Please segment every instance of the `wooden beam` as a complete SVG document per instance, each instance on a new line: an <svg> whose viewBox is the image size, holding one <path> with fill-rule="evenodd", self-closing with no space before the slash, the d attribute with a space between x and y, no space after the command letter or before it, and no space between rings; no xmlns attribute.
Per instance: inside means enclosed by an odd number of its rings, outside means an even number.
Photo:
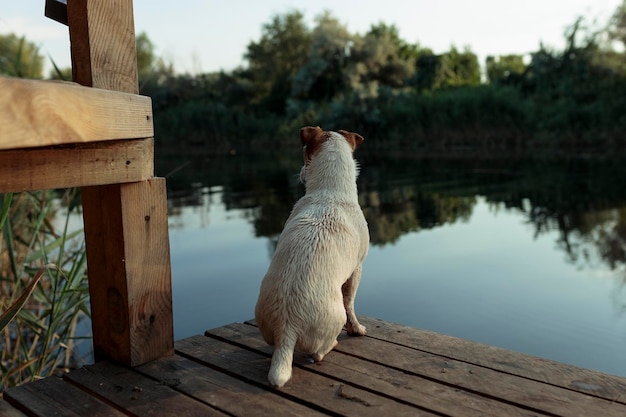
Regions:
<svg viewBox="0 0 626 417"><path fill-rule="evenodd" d="M153 138L124 141L114 141L56 147L0 151L0 193L56 188L87 186L140 181L153 177L154 173Z"/></svg>
<svg viewBox="0 0 626 417"><path fill-rule="evenodd" d="M12 149L109 140L145 138L154 136L151 101L149 97L84 87L72 83L16 79L8 77L0 77L0 136L0 149Z"/></svg>
<svg viewBox="0 0 626 417"><path fill-rule="evenodd" d="M156 178L143 182L82 188L83 210L85 214L85 236L88 250L87 256L95 355L97 360L108 358L133 366L173 353L172 297L165 178Z"/></svg>
<svg viewBox="0 0 626 417"><path fill-rule="evenodd" d="M82 188L83 214L87 249L88 275L91 298L93 339L96 360L110 358L132 367L173 353L173 327L171 289L171 277L165 180L157 178L142 182ZM68 18L72 55L73 79L82 85L137 94L138 88L132 0L73 0L68 3Z"/></svg>
<svg viewBox="0 0 626 417"><path fill-rule="evenodd" d="M138 94L137 63L132 0L74 0L69 2L67 10L70 34L73 80L82 85L110 90L127 92Z"/></svg>

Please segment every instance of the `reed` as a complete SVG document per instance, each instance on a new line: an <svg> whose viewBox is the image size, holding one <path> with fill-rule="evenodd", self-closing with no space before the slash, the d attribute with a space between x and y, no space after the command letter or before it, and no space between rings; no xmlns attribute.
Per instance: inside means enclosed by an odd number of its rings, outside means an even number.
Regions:
<svg viewBox="0 0 626 417"><path fill-rule="evenodd" d="M44 377L74 367L83 360L76 352L76 345L85 336L76 336L77 324L89 317L89 305L86 275L86 254L81 229L73 230L72 220L78 214L77 189L69 189L60 197L52 191L29 192L3 195L0 216L0 302L0 391L12 386Z"/></svg>

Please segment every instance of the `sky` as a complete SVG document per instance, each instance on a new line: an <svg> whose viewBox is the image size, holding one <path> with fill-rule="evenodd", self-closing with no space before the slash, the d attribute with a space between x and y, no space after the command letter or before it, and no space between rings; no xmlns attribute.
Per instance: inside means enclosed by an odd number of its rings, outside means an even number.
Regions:
<svg viewBox="0 0 626 417"><path fill-rule="evenodd" d="M606 23L622 0L414 0L230 0L226 1L204 0L134 0L135 33L146 32L156 47L156 54L172 62L177 73L197 73L223 70L228 71L245 64L243 56L249 43L260 39L263 24L269 22L274 15L296 10L303 12L310 27L314 27L314 18L327 9L352 33L366 33L372 24L382 22L396 25L403 40L431 48L436 53L444 53L453 45L462 48L469 46L483 64L487 55L524 54L537 50L541 41L547 46L560 48L564 45L563 31L581 15L591 22ZM69 37L66 27L45 17L43 13L45 0L0 0L0 34L15 33L38 45L42 54L51 57L60 68L70 66ZM47 59L46 75L51 67Z"/></svg>

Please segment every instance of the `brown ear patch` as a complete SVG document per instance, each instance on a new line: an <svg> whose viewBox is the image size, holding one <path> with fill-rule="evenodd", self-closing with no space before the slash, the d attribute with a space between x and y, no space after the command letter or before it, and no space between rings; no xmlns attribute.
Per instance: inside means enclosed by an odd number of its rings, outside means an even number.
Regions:
<svg viewBox="0 0 626 417"><path fill-rule="evenodd" d="M323 130L318 126L314 127L308 126L301 128L300 133L300 137L302 145L307 147L313 144L316 139L323 134Z"/></svg>
<svg viewBox="0 0 626 417"><path fill-rule="evenodd" d="M323 131L319 126L314 127L308 126L301 128L300 133L300 137L302 145L305 146L304 157L304 161L307 165L312 156L318 149L322 143L328 140L328 134Z"/></svg>
<svg viewBox="0 0 626 417"><path fill-rule="evenodd" d="M364 138L360 135L356 133L350 132L343 130L339 130L338 133L339 133L345 137L348 142L351 146L353 151L364 141Z"/></svg>
<svg viewBox="0 0 626 417"><path fill-rule="evenodd" d="M300 129L300 139L303 146L305 147L304 152L304 163L308 164L311 158L318 150L322 144L330 138L330 132L325 132L318 126L314 127L308 126ZM365 139L359 134L343 130L339 130L337 133L341 134L346 140L351 147L353 152L363 141Z"/></svg>

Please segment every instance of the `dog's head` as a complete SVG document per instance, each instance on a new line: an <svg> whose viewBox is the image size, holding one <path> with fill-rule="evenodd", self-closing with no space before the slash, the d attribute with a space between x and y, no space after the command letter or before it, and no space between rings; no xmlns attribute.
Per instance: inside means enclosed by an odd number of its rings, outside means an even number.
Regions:
<svg viewBox="0 0 626 417"><path fill-rule="evenodd" d="M334 132L324 131L318 126L317 127L307 126L300 129L300 139L303 146L304 158L304 164L308 165L311 160L320 150L323 144L331 138ZM356 133L350 132L343 130L338 130L336 133L340 134L350 146L353 152L364 140L362 136Z"/></svg>
<svg viewBox="0 0 626 417"><path fill-rule="evenodd" d="M322 152L322 150L330 145L335 149L344 149L344 155L346 147L353 153L356 149L364 140L362 136L356 133L340 130L336 132L330 131L323 131L319 126L315 127L303 127L300 131L300 137L303 148L304 163L300 173L300 178L303 183L307 182L308 172L311 161ZM358 175L358 165L350 156L350 160L357 177ZM349 146L341 145L338 147L334 144L341 144L342 140ZM329 142L329 144L325 146Z"/></svg>

